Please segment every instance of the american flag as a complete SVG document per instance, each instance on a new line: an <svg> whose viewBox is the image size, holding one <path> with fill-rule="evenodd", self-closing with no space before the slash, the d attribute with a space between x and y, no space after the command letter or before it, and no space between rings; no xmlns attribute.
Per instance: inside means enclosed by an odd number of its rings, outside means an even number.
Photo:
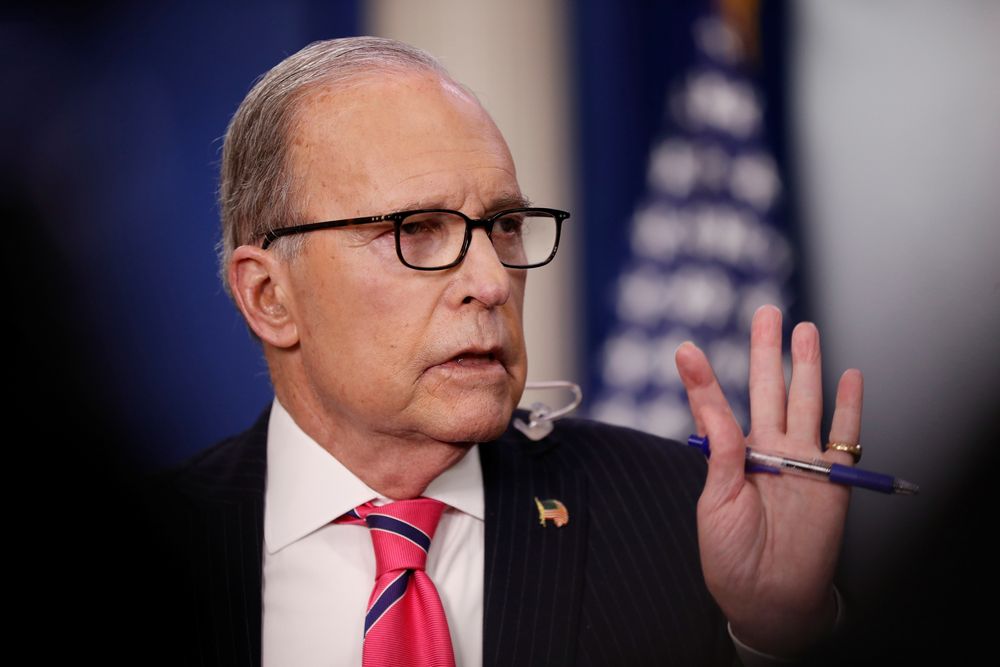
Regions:
<svg viewBox="0 0 1000 667"><path fill-rule="evenodd" d="M568 509L558 500L554 499L539 500L536 496L535 500L538 510L540 523L544 528L546 520L552 520L557 528L566 525L569 521Z"/></svg>
<svg viewBox="0 0 1000 667"><path fill-rule="evenodd" d="M617 317L600 350L600 382L589 412L595 418L674 438L692 431L693 426L684 391L674 364L674 351L684 340L692 340L705 350L740 423L748 424L749 323L756 308L770 302L786 312L792 300L787 286L793 265L792 247L775 224L774 211L782 190L779 173L763 137L763 99L747 73L747 60L740 35L713 11L693 22L692 33L695 52L691 65L667 96L663 133L650 149L646 190L628 225L632 250L618 279L614 308Z"/></svg>

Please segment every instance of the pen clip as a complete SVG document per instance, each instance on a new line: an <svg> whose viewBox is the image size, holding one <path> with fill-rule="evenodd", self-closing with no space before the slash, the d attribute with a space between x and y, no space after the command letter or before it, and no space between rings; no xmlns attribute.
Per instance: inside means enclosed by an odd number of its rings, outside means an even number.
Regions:
<svg viewBox="0 0 1000 667"><path fill-rule="evenodd" d="M710 458L711 455L708 436L699 436L695 434L691 434L688 439L687 444L698 448L706 458Z"/></svg>
<svg viewBox="0 0 1000 667"><path fill-rule="evenodd" d="M780 475L781 473L779 468L751 462L748 460L745 466L745 471L749 473L767 473Z"/></svg>
<svg viewBox="0 0 1000 667"><path fill-rule="evenodd" d="M711 453L709 440L708 436L699 436L695 434L691 434L688 439L687 445L696 447L704 454L706 458L710 458ZM751 473L759 473L780 474L780 470L776 467L769 466L757 463L753 463L748 460L745 466L745 471ZM747 448L747 455L751 451Z"/></svg>

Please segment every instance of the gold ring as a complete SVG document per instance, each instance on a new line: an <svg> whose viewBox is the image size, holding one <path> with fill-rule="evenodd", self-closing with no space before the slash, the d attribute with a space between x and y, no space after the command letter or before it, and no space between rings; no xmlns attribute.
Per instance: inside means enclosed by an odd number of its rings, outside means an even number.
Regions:
<svg viewBox="0 0 1000 667"><path fill-rule="evenodd" d="M831 442L827 444L827 450L833 450L842 451L848 453L853 457L854 463L858 463L860 461L862 454L862 448L860 444L855 444L843 442Z"/></svg>

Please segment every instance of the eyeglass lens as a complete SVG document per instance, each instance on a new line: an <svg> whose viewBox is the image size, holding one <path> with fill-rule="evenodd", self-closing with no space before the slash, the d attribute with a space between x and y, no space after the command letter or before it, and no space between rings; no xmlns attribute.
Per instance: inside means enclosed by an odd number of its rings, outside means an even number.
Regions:
<svg viewBox="0 0 1000 667"><path fill-rule="evenodd" d="M466 222L462 217L453 213L439 212L427 212L408 216L400 223L399 238L399 248L404 260L411 265L423 268L433 268L453 263L460 255L466 232ZM557 221L551 215L516 212L495 220L491 237L497 256L503 264L514 267L544 263L550 256L555 246L557 233Z"/></svg>

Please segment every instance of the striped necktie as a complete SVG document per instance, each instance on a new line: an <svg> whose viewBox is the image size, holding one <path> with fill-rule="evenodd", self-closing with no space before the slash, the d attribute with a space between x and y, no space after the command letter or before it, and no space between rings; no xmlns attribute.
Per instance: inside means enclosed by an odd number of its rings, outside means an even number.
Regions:
<svg viewBox="0 0 1000 667"><path fill-rule="evenodd" d="M372 538L376 561L376 578L365 619L362 667L453 667L455 663L447 622L437 590L425 571L427 553L445 505L441 501L425 498L398 501L379 507L366 503L340 517L336 522L367 525Z"/></svg>

